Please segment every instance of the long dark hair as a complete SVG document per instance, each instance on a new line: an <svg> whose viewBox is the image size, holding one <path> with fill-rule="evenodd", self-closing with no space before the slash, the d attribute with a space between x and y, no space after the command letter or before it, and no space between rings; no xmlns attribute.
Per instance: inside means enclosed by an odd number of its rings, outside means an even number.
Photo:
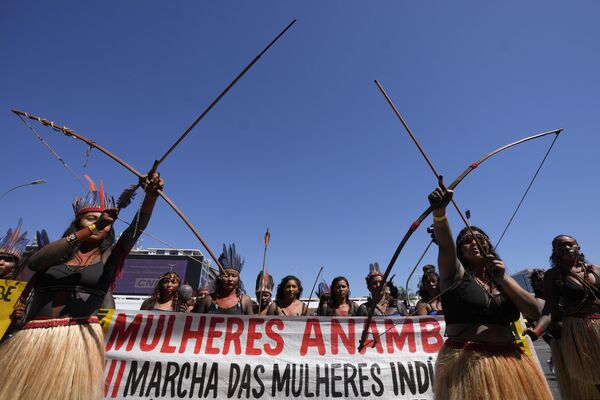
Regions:
<svg viewBox="0 0 600 400"><path fill-rule="evenodd" d="M164 273L160 278L156 285L152 294L150 298L150 302L153 309L155 304L159 303L160 299L161 288L166 280L172 276L175 276L179 281L181 286L181 279L178 273L173 271L169 271L171 272ZM176 290L173 296L172 303L172 310L179 310L180 301L179 294L179 290Z"/></svg>
<svg viewBox="0 0 600 400"><path fill-rule="evenodd" d="M552 267L560 269L560 257L556 251L556 246L558 239L564 237L572 239L579 245L576 239L570 235L562 234L555 237L552 241L552 252L549 258ZM587 266L589 262L585 259L585 255L580 251L578 259L578 263L582 263Z"/></svg>
<svg viewBox="0 0 600 400"><path fill-rule="evenodd" d="M348 280L343 276L338 276L333 279L330 287L331 289L331 296L328 302L328 306L331 307L336 308L342 303L337 303L336 297L334 293L335 287L339 281L345 281L348 287L348 293L345 300L349 305L350 303L350 286Z"/></svg>
<svg viewBox="0 0 600 400"><path fill-rule="evenodd" d="M543 269L533 269L529 277L534 293L535 298L545 299L544 293L538 289L538 284L537 286L536 282L540 281L543 283L545 272Z"/></svg>
<svg viewBox="0 0 600 400"><path fill-rule="evenodd" d="M434 271L429 271L422 276L421 281L420 289L419 289L418 293L420 297L423 302L429 302L431 299L428 291L426 288L426 283L432 278L436 278L438 282L438 285L439 285L439 274ZM438 287L438 291L439 290L439 286Z"/></svg>
<svg viewBox="0 0 600 400"><path fill-rule="evenodd" d="M288 275L283 278L279 284L277 288L276 297L276 301L280 301L283 300L285 287L288 281L293 280L297 281L299 291L298 292L297 299L301 299L300 298L303 292L303 287L301 283L300 279L295 276L291 275Z"/></svg>
<svg viewBox="0 0 600 400"><path fill-rule="evenodd" d="M465 268L470 269L467 262L464 257L461 242L464 237L470 234L471 229L474 233L478 233L484 236L482 245L487 246L487 250L490 255L494 257L499 258L498 254L495 252L488 235L480 228L476 226L471 226L469 231L468 227L463 228L459 233L456 240L456 251L458 259Z"/></svg>
<svg viewBox="0 0 600 400"><path fill-rule="evenodd" d="M111 228L107 236L100 242L99 249L101 254L103 253L115 244L116 238L114 229L111 225ZM82 228L79 222L82 217L73 219L70 224L64 232L62 236L63 238L67 236L76 232ZM69 251L61 260L61 262L65 262L71 259L75 251L79 247L77 246Z"/></svg>

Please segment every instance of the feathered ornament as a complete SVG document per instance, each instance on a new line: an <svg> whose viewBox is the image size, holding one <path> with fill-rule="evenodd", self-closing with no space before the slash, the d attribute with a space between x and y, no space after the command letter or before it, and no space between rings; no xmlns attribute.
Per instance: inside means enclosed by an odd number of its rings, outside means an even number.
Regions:
<svg viewBox="0 0 600 400"><path fill-rule="evenodd" d="M241 257L236 251L234 242L231 245L227 246L223 243L223 250L218 260L225 270L234 270L240 274L243 268L245 261ZM243 283L241 279L239 279L238 289L241 293L245 294L245 289Z"/></svg>
<svg viewBox="0 0 600 400"><path fill-rule="evenodd" d="M105 194L103 184L101 181L99 191L92 179L89 176L85 175L84 176L88 183L89 187L88 193L83 197L76 197L73 202L73 210L77 218L88 212L102 212L108 208L114 208L115 206L114 198Z"/></svg>
<svg viewBox="0 0 600 400"><path fill-rule="evenodd" d="M223 249L222 253L219 258L219 262L220 262L224 269L232 269L240 273L242 270L245 262L237 252L236 253L235 243L230 244L232 245L227 246L223 243Z"/></svg>
<svg viewBox="0 0 600 400"><path fill-rule="evenodd" d="M383 275L380 270L379 264L376 262L369 264L369 272L368 274L365 278L368 284L374 277L380 276L384 276Z"/></svg>
<svg viewBox="0 0 600 400"><path fill-rule="evenodd" d="M267 272L265 270L265 274L264 275L262 271L260 271L257 277L256 281L255 292L257 293L263 291L268 291L272 293L272 291L274 287L274 280L272 276Z"/></svg>
<svg viewBox="0 0 600 400"><path fill-rule="evenodd" d="M117 200L116 204L118 209L121 210L125 208L130 205L132 201L135 197L137 193L137 191L138 185L130 185L121 193Z"/></svg>
<svg viewBox="0 0 600 400"><path fill-rule="evenodd" d="M324 294L331 293L331 291L330 287L325 280L322 280L319 284L316 293L317 297L319 297L319 298Z"/></svg>
<svg viewBox="0 0 600 400"><path fill-rule="evenodd" d="M42 231L36 231L36 240L38 248L39 249L40 249L50 243L50 241L47 233L45 229L40 230Z"/></svg>
<svg viewBox="0 0 600 400"><path fill-rule="evenodd" d="M6 235L0 240L0 254L5 254L12 255L19 260L28 243L28 239L26 238L27 232L21 232L22 221L21 217L18 222L17 227L13 229L9 228Z"/></svg>

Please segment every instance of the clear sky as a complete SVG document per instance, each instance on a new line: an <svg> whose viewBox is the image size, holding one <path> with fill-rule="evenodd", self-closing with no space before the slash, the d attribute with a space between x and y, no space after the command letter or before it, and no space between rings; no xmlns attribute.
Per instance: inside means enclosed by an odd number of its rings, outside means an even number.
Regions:
<svg viewBox="0 0 600 400"><path fill-rule="evenodd" d="M376 78L383 84L436 166L449 182L484 153L525 136L561 127L565 129L499 249L511 273L527 267L547 267L552 237L563 232L576 236L590 261L600 262L598 223L598 177L600 69L600 2L518 1L492 2L470 1L325 1L301 2L265 1L146 1L104 2L8 0L0 4L0 132L4 170L0 191L42 177L48 184L17 189L0 200L2 233L22 216L29 232L46 227L52 239L58 238L72 217L71 200L83 189L9 109L17 108L64 124L112 150L140 170L147 171L152 164L253 57L293 18L299 21L228 94L161 166L166 191L218 253L222 243L235 242L247 264L241 276L250 289L262 264L263 234L268 226L272 233L267 263L277 282L287 273L301 277L307 296L320 265L328 282L337 275L348 276L354 296L366 294L364 280L369 262L378 261L384 268L411 222L427 207L427 196L437 182L374 84ZM457 205L472 212L472 222L486 229L496 241L552 140L546 137L503 152L472 173L456 190ZM84 169L85 145L37 125L37 129L77 172L104 179L107 190L116 194L137 180L126 170L95 150ZM164 202L158 203L148 231L178 248L200 248L200 244ZM410 240L395 266L396 282L402 285L429 239L424 226ZM455 234L462 227L454 210L448 211ZM144 238L143 247L165 247L149 238ZM121 215L130 220L140 199ZM435 250L424 261L435 262Z"/></svg>

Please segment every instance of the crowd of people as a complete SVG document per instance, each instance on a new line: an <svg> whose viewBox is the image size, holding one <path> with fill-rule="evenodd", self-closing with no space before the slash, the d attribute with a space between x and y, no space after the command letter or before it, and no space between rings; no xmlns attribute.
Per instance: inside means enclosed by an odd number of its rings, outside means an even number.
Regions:
<svg viewBox="0 0 600 400"><path fill-rule="evenodd" d="M445 213L454 193L441 185L428 196L433 212L433 228L438 250L437 268L431 265L424 266L417 305L411 308L391 281L386 282L377 262L371 264L364 281L371 295L361 306L352 300L348 278L337 276L329 283L320 281L313 307L301 300L304 290L302 281L294 275L284 276L279 283L273 300L274 278L264 270L256 277L255 302L247 295L240 277L244 264L234 245L224 246L219 259L222 269L215 281L204 281L197 289L185 284L176 272L168 272L161 276L151 296L143 302L141 309L159 312L176 312L293 317L312 315L324 317L347 316L376 316L437 315L445 318L447 338L437 357L435 368L434 394L437 399L511 399L515 398L548 399L553 398L539 365L523 353L516 343L511 325L523 315L531 323L526 332L534 340L542 336L551 346L554 365L564 399L600 398L600 346L600 269L586 260L575 238L561 234L553 240L549 270L535 270L531 276L534 295L528 292L506 273L506 267L484 229L467 225L454 239ZM21 258L28 239L19 226L10 230L0 242L0 278L11 278L23 267L34 272L13 312L13 324L0 345L1 398L29 399L44 398L44 393L52 392L52 398L102 399L104 358L102 332L96 315L100 308L113 306L112 288L132 247L149 222L159 189L165 184L157 172L139 182L146 193L140 209L129 228L116 241L113 225L122 206L90 180L90 191L73 202L74 219L59 240L45 244L32 254ZM41 372L38 360L44 360L45 366Z"/></svg>

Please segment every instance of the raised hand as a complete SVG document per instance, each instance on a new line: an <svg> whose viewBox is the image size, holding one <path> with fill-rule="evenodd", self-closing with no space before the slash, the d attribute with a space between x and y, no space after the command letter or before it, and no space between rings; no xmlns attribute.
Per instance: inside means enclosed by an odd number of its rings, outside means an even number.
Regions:
<svg viewBox="0 0 600 400"><path fill-rule="evenodd" d="M441 175L439 178L439 185L433 192L429 194L428 199L431 205L434 210L444 210L451 201L453 196L453 191L447 189L443 183L443 179Z"/></svg>
<svg viewBox="0 0 600 400"><path fill-rule="evenodd" d="M159 172L153 172L151 176L149 177L146 175L140 178L140 185L145 189L146 193L152 195L157 196L157 191L164 189L164 180L160 176Z"/></svg>
<svg viewBox="0 0 600 400"><path fill-rule="evenodd" d="M115 220L117 219L119 210L116 208L111 208L109 209L105 209L95 223L97 229L100 231L107 229L110 230Z"/></svg>

